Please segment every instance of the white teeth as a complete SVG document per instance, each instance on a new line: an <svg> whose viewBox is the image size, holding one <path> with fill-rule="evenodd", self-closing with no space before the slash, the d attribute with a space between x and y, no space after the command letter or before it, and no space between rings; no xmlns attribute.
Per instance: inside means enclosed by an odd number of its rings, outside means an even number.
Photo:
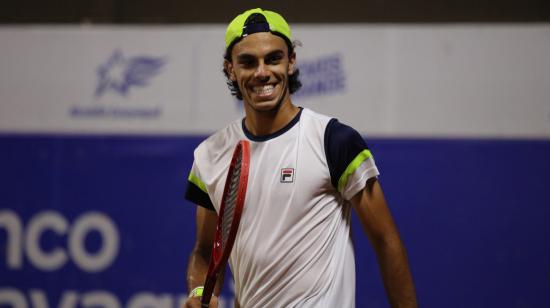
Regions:
<svg viewBox="0 0 550 308"><path fill-rule="evenodd" d="M254 87L254 90L256 94L261 95L269 94L274 90L274 86L272 85L263 85L265 86L260 86Z"/></svg>

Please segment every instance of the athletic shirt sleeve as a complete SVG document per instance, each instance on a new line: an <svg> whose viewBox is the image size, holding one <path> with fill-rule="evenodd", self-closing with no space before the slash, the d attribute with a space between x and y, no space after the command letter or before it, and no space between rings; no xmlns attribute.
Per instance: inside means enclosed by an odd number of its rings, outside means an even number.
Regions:
<svg viewBox="0 0 550 308"><path fill-rule="evenodd" d="M201 179L199 171L195 163L194 162L192 168L189 174L188 181L187 189L185 195L185 199L209 210L216 211L206 189L206 186Z"/></svg>
<svg viewBox="0 0 550 308"><path fill-rule="evenodd" d="M356 194L364 188L367 180L371 178L379 175L379 173L371 153L364 140L358 132L352 128L339 122L337 119L331 119L327 125L325 132L324 144L332 185L341 193L345 200L349 200Z"/></svg>

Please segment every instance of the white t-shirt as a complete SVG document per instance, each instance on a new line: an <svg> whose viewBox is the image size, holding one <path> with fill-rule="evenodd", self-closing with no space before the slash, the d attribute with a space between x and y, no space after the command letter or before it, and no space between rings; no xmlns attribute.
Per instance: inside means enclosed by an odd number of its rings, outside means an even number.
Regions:
<svg viewBox="0 0 550 308"><path fill-rule="evenodd" d="M379 174L371 154L362 138L355 130L330 118L307 109L301 109L300 113L280 131L267 136L254 136L246 130L243 120L235 121L200 144L195 151L186 197L191 201L207 208L219 210L224 184L232 153L239 140L246 139L250 141L250 166L248 187L244 209L235 243L229 261L235 282L237 300L242 307L355 307L355 269L353 248L350 234L351 206L348 200L364 188L367 180Z"/></svg>

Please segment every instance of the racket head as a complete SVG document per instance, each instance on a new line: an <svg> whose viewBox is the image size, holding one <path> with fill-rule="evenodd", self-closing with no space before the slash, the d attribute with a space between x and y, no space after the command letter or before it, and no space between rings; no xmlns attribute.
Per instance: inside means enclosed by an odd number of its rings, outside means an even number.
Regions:
<svg viewBox="0 0 550 308"><path fill-rule="evenodd" d="M231 252L232 248L238 229L242 212L243 211L248 181L248 174L250 157L249 152L249 144L247 140L242 140L237 144L232 157L226 180L219 213L216 230L213 253L213 258L217 267L224 266Z"/></svg>
<svg viewBox="0 0 550 308"><path fill-rule="evenodd" d="M247 187L250 162L250 148L248 140L240 140L235 148L231 160L223 192L217 223L211 258L203 294L202 301L203 307L208 305L219 273L224 269L231 252L236 236L244 206Z"/></svg>

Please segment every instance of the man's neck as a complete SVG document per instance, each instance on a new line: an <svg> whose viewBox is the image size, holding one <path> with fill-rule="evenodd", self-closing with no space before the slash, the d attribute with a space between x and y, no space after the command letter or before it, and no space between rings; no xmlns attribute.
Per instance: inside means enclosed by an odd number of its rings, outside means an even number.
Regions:
<svg viewBox="0 0 550 308"><path fill-rule="evenodd" d="M246 127L249 132L256 136L262 136L274 133L286 126L298 113L300 109L289 101L284 103L276 110L264 112L259 112L254 110L249 107L245 107L245 111L246 115L245 122Z"/></svg>

